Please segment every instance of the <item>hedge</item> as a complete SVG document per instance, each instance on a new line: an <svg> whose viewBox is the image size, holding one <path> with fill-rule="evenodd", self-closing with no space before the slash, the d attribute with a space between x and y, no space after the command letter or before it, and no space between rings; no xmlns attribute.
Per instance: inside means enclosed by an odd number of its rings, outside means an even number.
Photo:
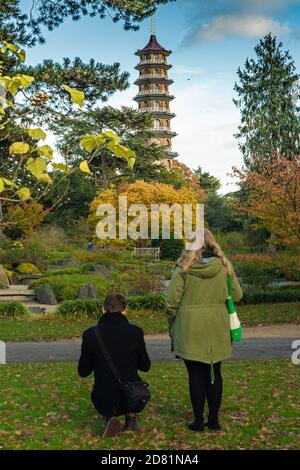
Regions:
<svg viewBox="0 0 300 470"><path fill-rule="evenodd" d="M295 302L300 301L300 290L295 289L289 290L277 289L279 290L272 290L264 292L262 291L254 292L256 291L250 292L244 292L244 296L241 302L243 304L261 304L265 303L288 302Z"/></svg>
<svg viewBox="0 0 300 470"><path fill-rule="evenodd" d="M61 303L56 310L56 315L69 319L98 319L101 313L103 302L103 300L69 300ZM128 308L131 310L145 310L160 311L164 310L165 303L163 295L151 295L128 297L127 302Z"/></svg>
<svg viewBox="0 0 300 470"><path fill-rule="evenodd" d="M70 301L65 301L61 303L56 311L56 315L63 317L67 319L97 319L101 316L103 301L99 300L68 300Z"/></svg>
<svg viewBox="0 0 300 470"><path fill-rule="evenodd" d="M165 308L165 299L163 295L159 294L150 294L146 295L134 296L128 298L127 301L128 307L132 310L144 310L163 311Z"/></svg>
<svg viewBox="0 0 300 470"><path fill-rule="evenodd" d="M28 315L28 312L24 306L20 303L16 301L9 301L7 302L1 302L0 305L0 318L17 318L24 317Z"/></svg>

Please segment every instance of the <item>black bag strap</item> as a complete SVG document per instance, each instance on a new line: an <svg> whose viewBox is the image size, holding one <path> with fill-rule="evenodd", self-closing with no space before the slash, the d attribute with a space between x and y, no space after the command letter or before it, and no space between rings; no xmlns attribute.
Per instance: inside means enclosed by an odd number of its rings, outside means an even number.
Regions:
<svg viewBox="0 0 300 470"><path fill-rule="evenodd" d="M108 365L110 369L113 376L120 386L124 384L112 358L107 349L105 345L102 337L98 327L97 326L93 328L97 341L98 344L102 353L103 353L104 358Z"/></svg>

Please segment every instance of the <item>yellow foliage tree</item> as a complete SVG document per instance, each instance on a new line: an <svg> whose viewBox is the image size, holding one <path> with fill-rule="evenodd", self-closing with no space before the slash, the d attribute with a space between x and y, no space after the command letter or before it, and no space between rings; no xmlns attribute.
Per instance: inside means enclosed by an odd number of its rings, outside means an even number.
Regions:
<svg viewBox="0 0 300 470"><path fill-rule="evenodd" d="M103 204L111 204L114 208L116 212L116 217L118 232L120 232L120 216L119 197L127 197L127 205L128 209L132 204L142 204L146 206L148 215L146 216L150 222L150 212L152 205L165 204L170 208L175 204L179 205L182 209L184 204L189 204L192 209L191 219L186 218L191 222L193 228L195 227L196 217L196 205L201 202L199 196L195 190L190 188L184 188L177 190L170 185L159 183L151 183L140 180L134 183L121 186L117 189L113 187L99 192L91 204L90 211L89 222L95 227L100 219L96 213L99 206ZM105 243L122 244L128 243L128 240L120 240L118 236L115 241L106 240ZM171 211L170 218L170 232L177 230L174 226L174 215ZM161 230L163 215L167 212L161 211L159 215L159 225ZM135 216L126 217L128 225L134 220ZM184 230L184 220L182 216L182 227ZM148 236L150 237L150 223Z"/></svg>

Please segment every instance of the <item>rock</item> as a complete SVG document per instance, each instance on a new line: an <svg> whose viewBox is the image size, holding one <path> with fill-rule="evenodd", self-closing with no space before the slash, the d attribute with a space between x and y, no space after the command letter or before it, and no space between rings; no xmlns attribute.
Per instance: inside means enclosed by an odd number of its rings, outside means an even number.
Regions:
<svg viewBox="0 0 300 470"><path fill-rule="evenodd" d="M9 284L9 279L2 265L0 265L0 288L8 288Z"/></svg>
<svg viewBox="0 0 300 470"><path fill-rule="evenodd" d="M74 256L70 254L65 256L62 261L62 265L65 267L79 268L81 264L80 260Z"/></svg>
<svg viewBox="0 0 300 470"><path fill-rule="evenodd" d="M85 284L82 284L78 295L78 299L84 300L91 299L99 299L99 293L97 288L95 284L89 283Z"/></svg>
<svg viewBox="0 0 300 470"><path fill-rule="evenodd" d="M41 276L41 274L34 274L30 275L27 275L19 276L19 283L23 285L30 285L32 281L39 279Z"/></svg>
<svg viewBox="0 0 300 470"><path fill-rule="evenodd" d="M95 274L96 274L105 278L106 279L110 279L112 278L112 274L110 270L107 266L99 264L95 265Z"/></svg>
<svg viewBox="0 0 300 470"><path fill-rule="evenodd" d="M36 286L34 288L35 294L37 299L39 303L49 305L57 305L57 301L54 294L52 287L48 284L42 284L44 285Z"/></svg>

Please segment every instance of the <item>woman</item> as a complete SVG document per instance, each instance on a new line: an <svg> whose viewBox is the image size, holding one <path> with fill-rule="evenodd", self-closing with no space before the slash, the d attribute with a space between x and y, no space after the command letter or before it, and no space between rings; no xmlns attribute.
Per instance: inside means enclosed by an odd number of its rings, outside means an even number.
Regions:
<svg viewBox="0 0 300 470"><path fill-rule="evenodd" d="M205 426L214 430L220 430L218 418L222 397L222 387L221 362L231 356L231 342L229 317L226 302L228 296L227 275L231 280L233 300L237 302L242 298L242 292L238 281L231 264L222 251L209 229L204 229L204 246L198 250L185 250L178 261L168 288L166 301L170 335L172 339L173 348L176 355L183 358L188 372L190 396L195 418L194 422L188 425L189 429L193 431L203 431ZM204 424L203 414L206 400L207 400L209 410L208 421ZM210 258L203 258L203 251L210 248L215 256Z"/></svg>

